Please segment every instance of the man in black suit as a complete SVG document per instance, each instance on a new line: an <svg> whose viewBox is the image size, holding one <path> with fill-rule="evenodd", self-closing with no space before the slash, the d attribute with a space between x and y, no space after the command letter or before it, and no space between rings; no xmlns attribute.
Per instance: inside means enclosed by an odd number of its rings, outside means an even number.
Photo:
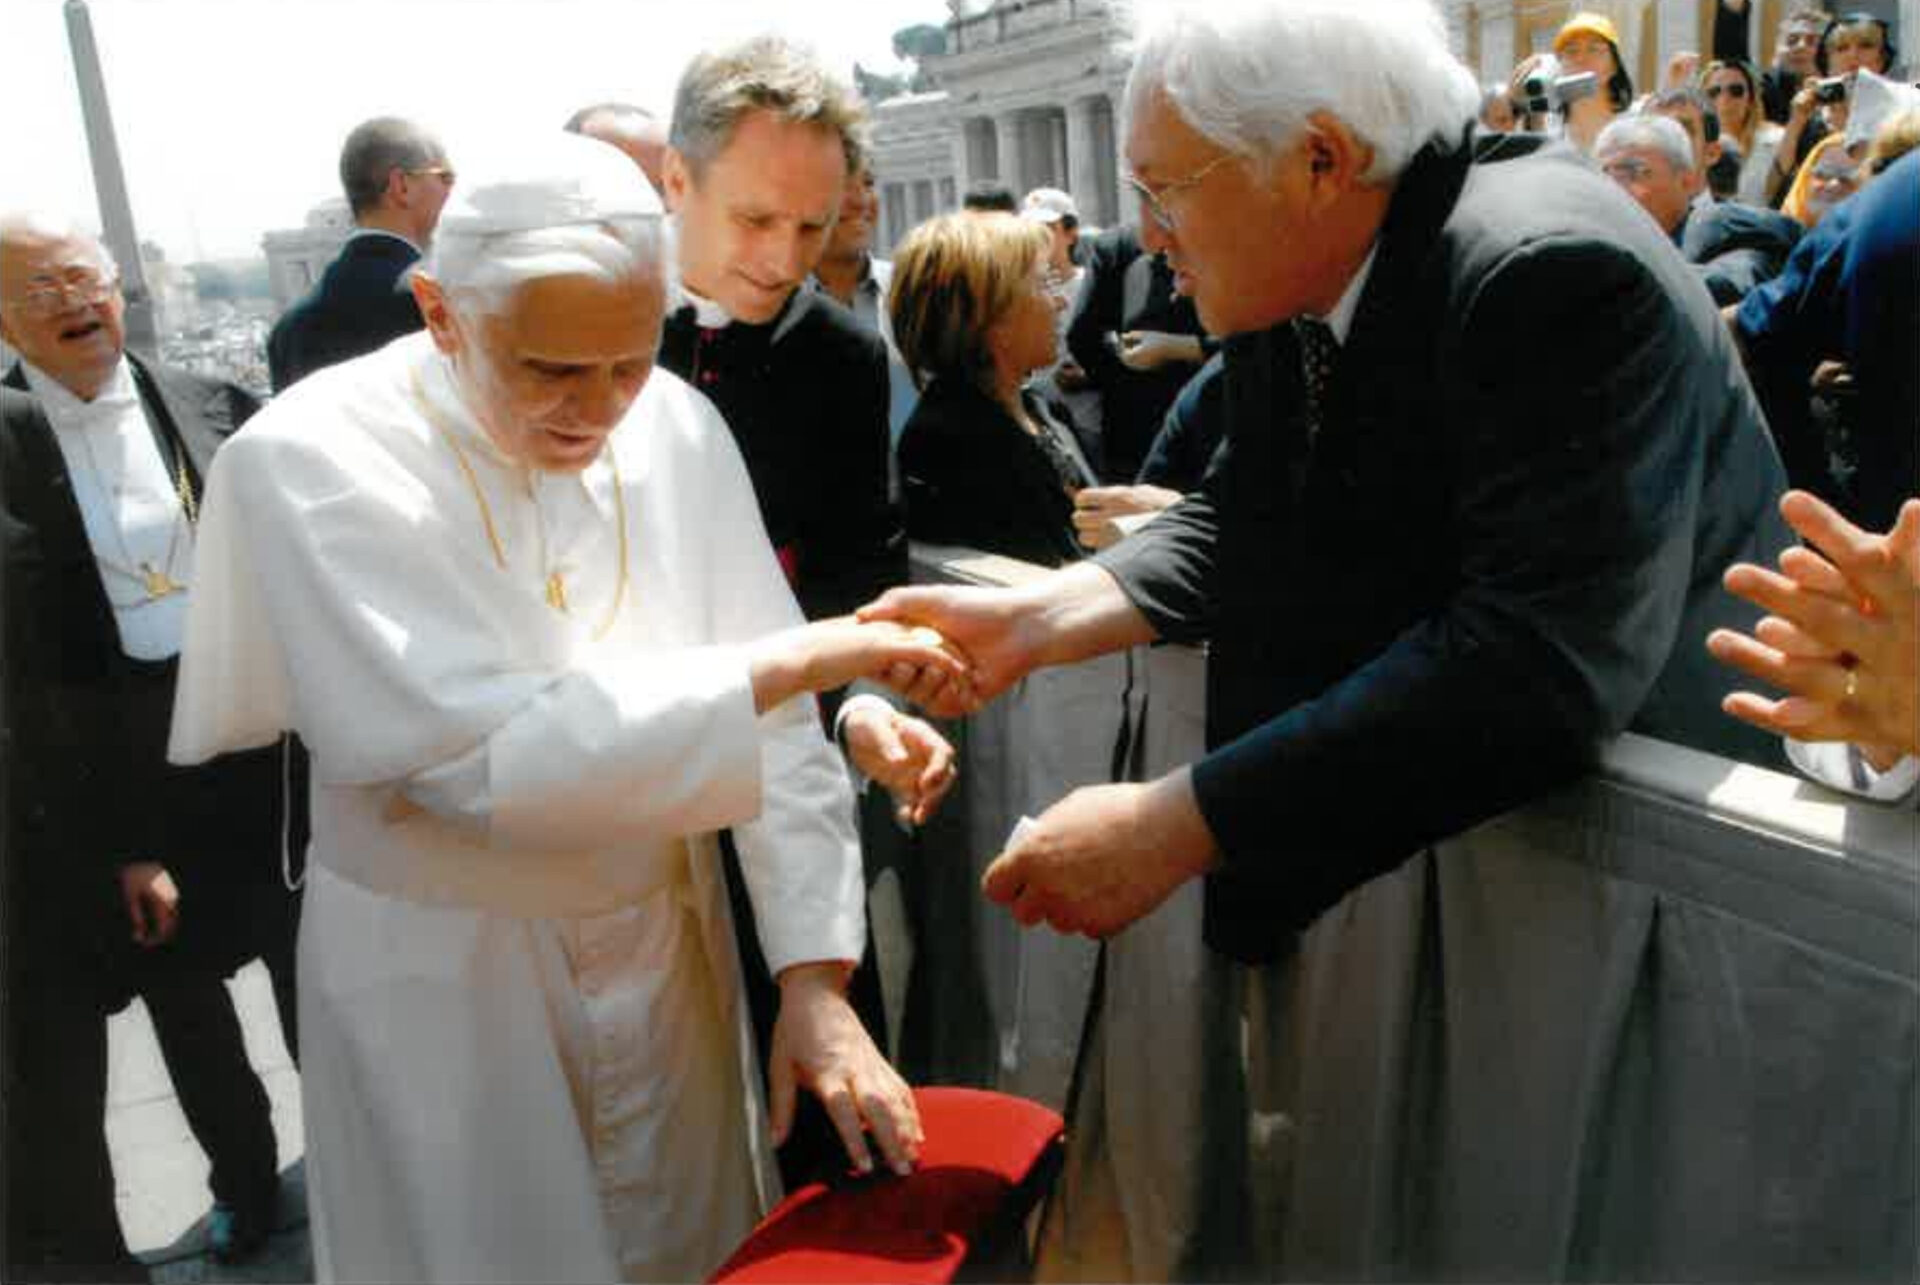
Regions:
<svg viewBox="0 0 1920 1285"><path fill-rule="evenodd" d="M145 998L184 1113L213 1164L212 1248L223 1261L245 1257L272 1230L278 1164L266 1093L250 1065L224 976L262 948L253 931L284 913L285 893L250 877L277 845L278 762L272 753L239 756L202 769L169 768L164 757L186 595L191 591L192 525L201 481L215 449L257 406L241 389L124 355L117 273L93 238L41 220L0 219L0 335L23 356L0 386L0 556L4 572L5 850L6 1267L35 1279L140 1278L117 1221L104 1123L107 1076L106 1017L137 993Z"/></svg>
<svg viewBox="0 0 1920 1285"><path fill-rule="evenodd" d="M357 228L311 290L282 315L267 339L270 378L277 393L311 372L379 348L392 339L419 329L423 324L410 287L410 270L425 251L456 176L440 144L420 127L400 118L380 117L361 123L347 137L339 160L340 178Z"/></svg>
<svg viewBox="0 0 1920 1285"><path fill-rule="evenodd" d="M1737 304L1750 289L1780 273L1800 235L1800 225L1783 214L1736 203L1717 202L1704 195L1705 181L1694 143L1679 122L1667 116L1637 114L1618 117L1605 128L1595 143L1595 158L1603 170L1644 208L1695 268L1717 305Z"/></svg>
<svg viewBox="0 0 1920 1285"><path fill-rule="evenodd" d="M1157 254L1143 251L1137 228L1121 225L1082 242L1086 250L1086 276L1071 312L1065 339L1072 358L1101 397L1098 468L1104 481L1121 485L1133 483L1174 400L1211 354L1191 300L1175 294L1171 272Z"/></svg>
<svg viewBox="0 0 1920 1285"><path fill-rule="evenodd" d="M1024 922L1105 936L1135 921L1192 876L1207 876L1208 941L1237 959L1273 960L1302 927L1351 890L1423 848L1573 779L1594 762L1598 741L1628 728L1724 752L1772 754L1768 739L1728 728L1702 638L1729 610L1717 576L1735 558L1765 559L1788 538L1772 508L1785 480L1723 324L1670 243L1623 195L1568 149L1533 138L1473 139L1476 87L1448 53L1444 23L1431 3L1270 0L1253 6L1196 7L1142 39L1129 86L1129 160L1148 249L1163 251L1210 333L1228 336L1222 398L1227 433L1202 489L1099 558L1016 590L899 590L866 613L933 624L973 658L976 688L933 698L950 709L1036 668L1160 638L1210 641L1206 757L1152 782L1082 788L1054 806L988 870L986 890Z"/></svg>
<svg viewBox="0 0 1920 1285"><path fill-rule="evenodd" d="M663 172L663 197L675 220L681 299L664 326L658 363L710 398L724 417L746 463L768 536L809 621L842 615L907 578L907 545L889 483L889 371L884 341L808 280L825 250L849 180L865 165L865 111L851 89L795 44L764 36L696 57L678 85ZM911 774L951 752L936 731L873 694L841 702L839 692L822 694L822 707L859 770L904 798L915 795ZM750 1003L764 1049L776 1000L731 852L725 861ZM791 1182L837 1154L823 1115L806 1108L781 1161ZM851 999L877 1040L886 1040L875 969L864 965L853 978Z"/></svg>

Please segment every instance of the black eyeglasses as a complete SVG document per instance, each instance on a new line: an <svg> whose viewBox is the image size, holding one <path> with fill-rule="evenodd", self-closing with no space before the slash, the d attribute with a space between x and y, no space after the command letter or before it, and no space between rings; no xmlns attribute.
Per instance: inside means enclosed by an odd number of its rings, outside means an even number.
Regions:
<svg viewBox="0 0 1920 1285"><path fill-rule="evenodd" d="M1731 98L1741 99L1748 96L1748 88L1744 82L1735 82L1725 85L1708 86L1704 92L1709 99L1716 99L1724 95Z"/></svg>

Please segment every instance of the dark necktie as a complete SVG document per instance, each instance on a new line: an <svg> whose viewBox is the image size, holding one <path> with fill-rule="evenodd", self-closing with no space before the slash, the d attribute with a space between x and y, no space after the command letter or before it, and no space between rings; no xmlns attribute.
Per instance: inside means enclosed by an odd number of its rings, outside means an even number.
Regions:
<svg viewBox="0 0 1920 1285"><path fill-rule="evenodd" d="M1339 343L1327 323L1304 317L1296 317L1293 322L1301 357L1303 394L1302 417L1309 446L1315 441L1324 422L1326 392L1334 365L1339 355Z"/></svg>

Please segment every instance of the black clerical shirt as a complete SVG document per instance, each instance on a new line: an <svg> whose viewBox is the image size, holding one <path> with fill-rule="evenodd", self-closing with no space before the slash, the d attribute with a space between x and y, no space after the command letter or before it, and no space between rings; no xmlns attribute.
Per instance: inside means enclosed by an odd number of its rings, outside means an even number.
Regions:
<svg viewBox="0 0 1920 1285"><path fill-rule="evenodd" d="M723 414L744 457L768 533L809 620L847 613L907 578L906 543L899 515L888 494L888 377L884 345L840 305L804 288L766 325L734 323L716 329L697 326L691 306L670 315L661 341L660 364L709 397Z"/></svg>

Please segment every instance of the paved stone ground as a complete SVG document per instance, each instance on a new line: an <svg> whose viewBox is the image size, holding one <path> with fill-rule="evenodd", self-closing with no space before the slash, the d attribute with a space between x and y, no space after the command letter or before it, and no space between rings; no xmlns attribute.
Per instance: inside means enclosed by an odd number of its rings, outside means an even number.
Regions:
<svg viewBox="0 0 1920 1285"><path fill-rule="evenodd" d="M259 1257L230 1267L215 1263L206 1253L205 1218L212 1205L206 1182L209 1166L187 1126L164 1067L144 1007L138 1001L109 1021L110 1071L107 1128L117 1181L118 1208L130 1248L150 1265L157 1285L184 1285L201 1282L310 1282L314 1278L307 1233L303 1138L298 1076L281 1038L267 974L256 961L231 981L250 1056L269 1093L279 1148L282 1183L279 1229Z"/></svg>

